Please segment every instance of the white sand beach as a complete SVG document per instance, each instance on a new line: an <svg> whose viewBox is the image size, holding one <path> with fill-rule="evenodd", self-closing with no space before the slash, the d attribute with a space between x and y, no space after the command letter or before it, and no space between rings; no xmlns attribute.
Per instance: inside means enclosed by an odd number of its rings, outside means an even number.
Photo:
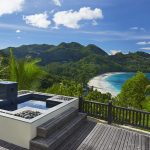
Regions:
<svg viewBox="0 0 150 150"><path fill-rule="evenodd" d="M120 74L123 72L115 72L111 73L106 73L95 77L91 79L88 83L89 86L93 86L94 88L95 89L96 89L101 92L103 93L107 93L108 92L112 94L112 96L116 96L118 93L115 89L115 87L109 83L106 79L110 76L114 74Z"/></svg>

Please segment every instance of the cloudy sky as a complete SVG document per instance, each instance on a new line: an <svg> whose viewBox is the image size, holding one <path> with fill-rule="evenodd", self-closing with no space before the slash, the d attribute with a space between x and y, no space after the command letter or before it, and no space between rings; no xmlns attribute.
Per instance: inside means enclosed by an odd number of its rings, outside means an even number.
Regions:
<svg viewBox="0 0 150 150"><path fill-rule="evenodd" d="M109 53L115 53L119 51L126 53L130 51L144 51L150 53L150 16L149 18L150 10L150 0L0 0L0 49L5 47L12 46L18 46L24 44L33 44L37 43L58 44L61 42L70 42L75 41L85 45L90 44L95 44L107 51Z"/></svg>

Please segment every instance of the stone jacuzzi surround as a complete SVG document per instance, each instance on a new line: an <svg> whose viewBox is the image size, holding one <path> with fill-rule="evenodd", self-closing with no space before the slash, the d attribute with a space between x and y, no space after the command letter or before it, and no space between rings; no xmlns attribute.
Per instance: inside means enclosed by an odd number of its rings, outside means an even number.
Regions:
<svg viewBox="0 0 150 150"><path fill-rule="evenodd" d="M68 109L72 107L78 108L78 99L73 97L66 97L59 95L47 94L43 93L35 92L30 91L30 92L23 94L18 95L17 100L18 101L24 101L29 100L32 98L43 100L45 100L45 98L48 103L55 102L60 104L46 110L39 109L35 108L28 107L24 107L20 109L13 111L9 111L1 109L0 110L0 139L1 139L7 142L12 143L19 146L29 149L29 144L30 140L37 136L37 127L52 118ZM41 112L41 115L31 119L26 119L16 116L13 115L15 114L24 111L24 110L28 110L37 111Z"/></svg>

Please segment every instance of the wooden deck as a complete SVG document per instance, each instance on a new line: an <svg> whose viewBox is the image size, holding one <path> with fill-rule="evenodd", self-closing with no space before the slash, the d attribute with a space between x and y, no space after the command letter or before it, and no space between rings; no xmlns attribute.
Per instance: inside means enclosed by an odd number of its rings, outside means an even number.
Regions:
<svg viewBox="0 0 150 150"><path fill-rule="evenodd" d="M105 124L101 124L99 123L97 124L93 122L88 121L82 125L77 131L66 139L65 142L55 149L58 150L150 150L150 137L145 135L134 132L120 128L112 126ZM0 150L25 150L25 149L18 147L12 144L7 143L3 141L0 141Z"/></svg>
<svg viewBox="0 0 150 150"><path fill-rule="evenodd" d="M2 140L0 140L0 150L27 150L25 149L20 147L13 144L8 143Z"/></svg>
<svg viewBox="0 0 150 150"><path fill-rule="evenodd" d="M136 132L134 132L120 128L104 124L96 124L94 127L93 124L87 123L90 125L85 128L78 131L71 137L68 138L62 145L57 148L57 150L150 150L150 137L145 135L140 134ZM89 133L85 130L88 130L88 128L92 131ZM94 128L91 130L92 126Z"/></svg>

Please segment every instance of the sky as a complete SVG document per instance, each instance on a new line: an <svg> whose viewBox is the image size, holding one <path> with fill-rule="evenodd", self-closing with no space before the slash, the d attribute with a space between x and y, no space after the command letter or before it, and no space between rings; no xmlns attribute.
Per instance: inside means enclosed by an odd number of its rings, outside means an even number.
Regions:
<svg viewBox="0 0 150 150"><path fill-rule="evenodd" d="M95 44L105 50L107 53L112 54L119 52L125 53L138 51L142 51L150 53L150 0L0 0L0 49L4 49L2 48L31 44L52 44L57 45L62 42L78 42L84 45Z"/></svg>

